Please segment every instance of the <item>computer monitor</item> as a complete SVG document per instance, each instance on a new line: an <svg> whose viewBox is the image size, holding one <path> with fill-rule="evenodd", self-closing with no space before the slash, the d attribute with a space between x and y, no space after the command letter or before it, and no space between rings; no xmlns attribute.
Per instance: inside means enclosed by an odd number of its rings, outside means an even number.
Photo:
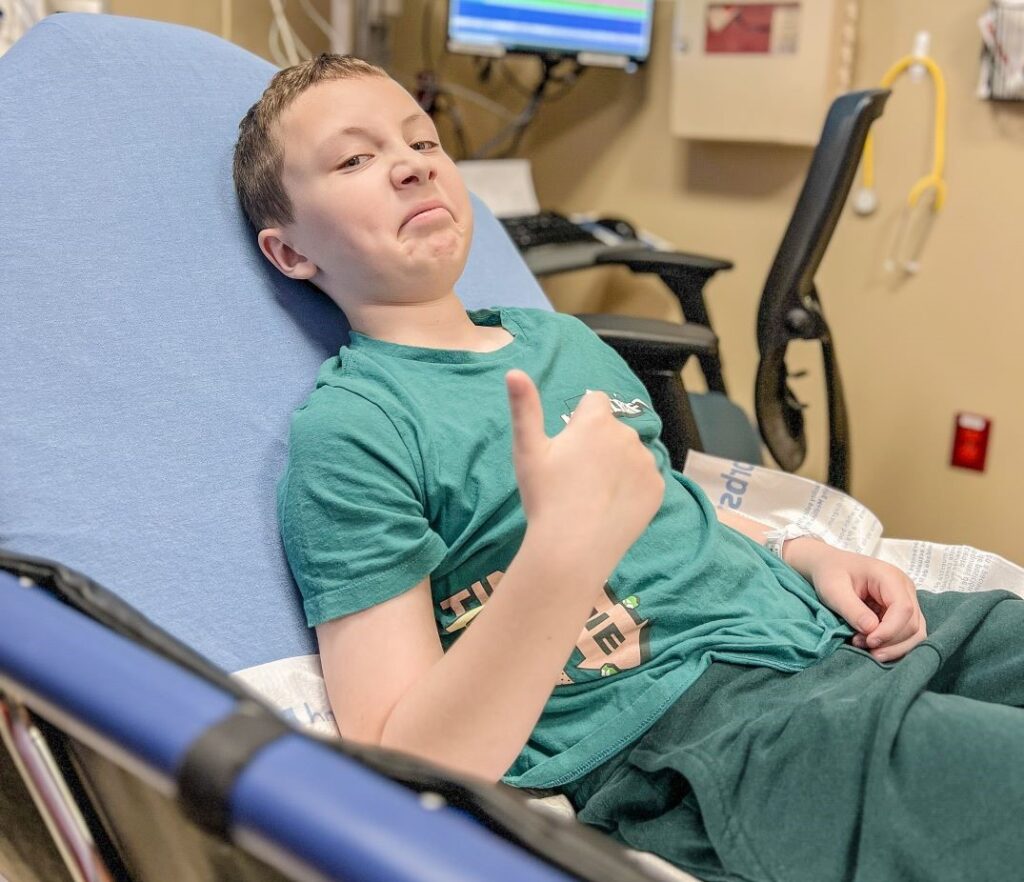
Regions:
<svg viewBox="0 0 1024 882"><path fill-rule="evenodd" d="M492 0L449 0L447 32L448 49L454 52L499 57L509 52L572 56L583 64L617 66L631 69L648 58L650 48L654 0L602 0L598 3L581 0L503 0L499 3Z"/></svg>

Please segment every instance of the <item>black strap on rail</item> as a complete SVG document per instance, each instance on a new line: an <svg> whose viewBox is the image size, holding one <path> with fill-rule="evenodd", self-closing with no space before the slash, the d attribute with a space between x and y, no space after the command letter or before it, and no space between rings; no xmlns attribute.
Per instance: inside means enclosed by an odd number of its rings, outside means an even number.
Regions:
<svg viewBox="0 0 1024 882"><path fill-rule="evenodd" d="M230 817L230 796L236 780L257 753L284 735L293 731L288 724L268 710L252 701L241 700L229 715L211 726L198 737L189 748L178 770L178 802L187 817L203 829L227 840Z"/></svg>
<svg viewBox="0 0 1024 882"><path fill-rule="evenodd" d="M249 696L243 684L151 623L108 590L74 570L44 559L29 557L0 548L0 569L26 578L84 614L183 667L240 701L235 711L197 738L179 769L179 802L188 816L227 842L228 798L237 779L257 753L287 731L298 737L311 737L292 729L269 709L242 709L245 704L261 705ZM600 882L644 882L650 878L617 843L594 829L526 807L522 792L450 773L410 755L330 738L321 742L324 748L359 763L416 792L437 792L452 806L509 841L578 878ZM207 772L206 740L226 743L227 749L212 748L214 753L235 758L211 764L230 763L235 769ZM253 716L259 719L257 727L250 730ZM234 734L236 724L243 734Z"/></svg>

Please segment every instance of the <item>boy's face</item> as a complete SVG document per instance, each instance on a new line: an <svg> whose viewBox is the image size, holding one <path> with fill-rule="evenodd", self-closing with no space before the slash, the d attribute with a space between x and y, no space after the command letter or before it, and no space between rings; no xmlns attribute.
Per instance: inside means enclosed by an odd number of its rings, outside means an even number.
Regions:
<svg viewBox="0 0 1024 882"><path fill-rule="evenodd" d="M466 188L452 160L442 151L434 124L400 85L384 76L324 81L303 92L281 116L278 133L284 148L283 184L293 203L295 222L259 232L262 252L286 275L312 281L345 309L359 303L416 302L450 292L466 263L472 232L472 212Z"/></svg>

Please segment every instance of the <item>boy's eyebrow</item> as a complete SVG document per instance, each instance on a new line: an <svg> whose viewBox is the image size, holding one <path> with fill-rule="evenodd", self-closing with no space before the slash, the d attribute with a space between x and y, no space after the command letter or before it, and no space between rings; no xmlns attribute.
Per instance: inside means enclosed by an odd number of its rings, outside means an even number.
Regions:
<svg viewBox="0 0 1024 882"><path fill-rule="evenodd" d="M333 132L325 138L317 148L317 154L322 153L337 138L344 135L366 135L370 134L368 130L359 126L347 126ZM402 120L400 125L403 127L412 122L424 119L429 120L429 116L420 110L411 114Z"/></svg>

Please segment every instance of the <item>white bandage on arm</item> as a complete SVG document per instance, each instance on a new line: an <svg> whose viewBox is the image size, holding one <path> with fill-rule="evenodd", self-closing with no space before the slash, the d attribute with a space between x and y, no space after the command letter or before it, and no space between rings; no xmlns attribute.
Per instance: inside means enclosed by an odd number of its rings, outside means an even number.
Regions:
<svg viewBox="0 0 1024 882"><path fill-rule="evenodd" d="M814 531L791 522L782 528L770 531L764 535L764 547L771 553L783 560L783 548L786 541L802 537L810 537L824 542L823 537Z"/></svg>

